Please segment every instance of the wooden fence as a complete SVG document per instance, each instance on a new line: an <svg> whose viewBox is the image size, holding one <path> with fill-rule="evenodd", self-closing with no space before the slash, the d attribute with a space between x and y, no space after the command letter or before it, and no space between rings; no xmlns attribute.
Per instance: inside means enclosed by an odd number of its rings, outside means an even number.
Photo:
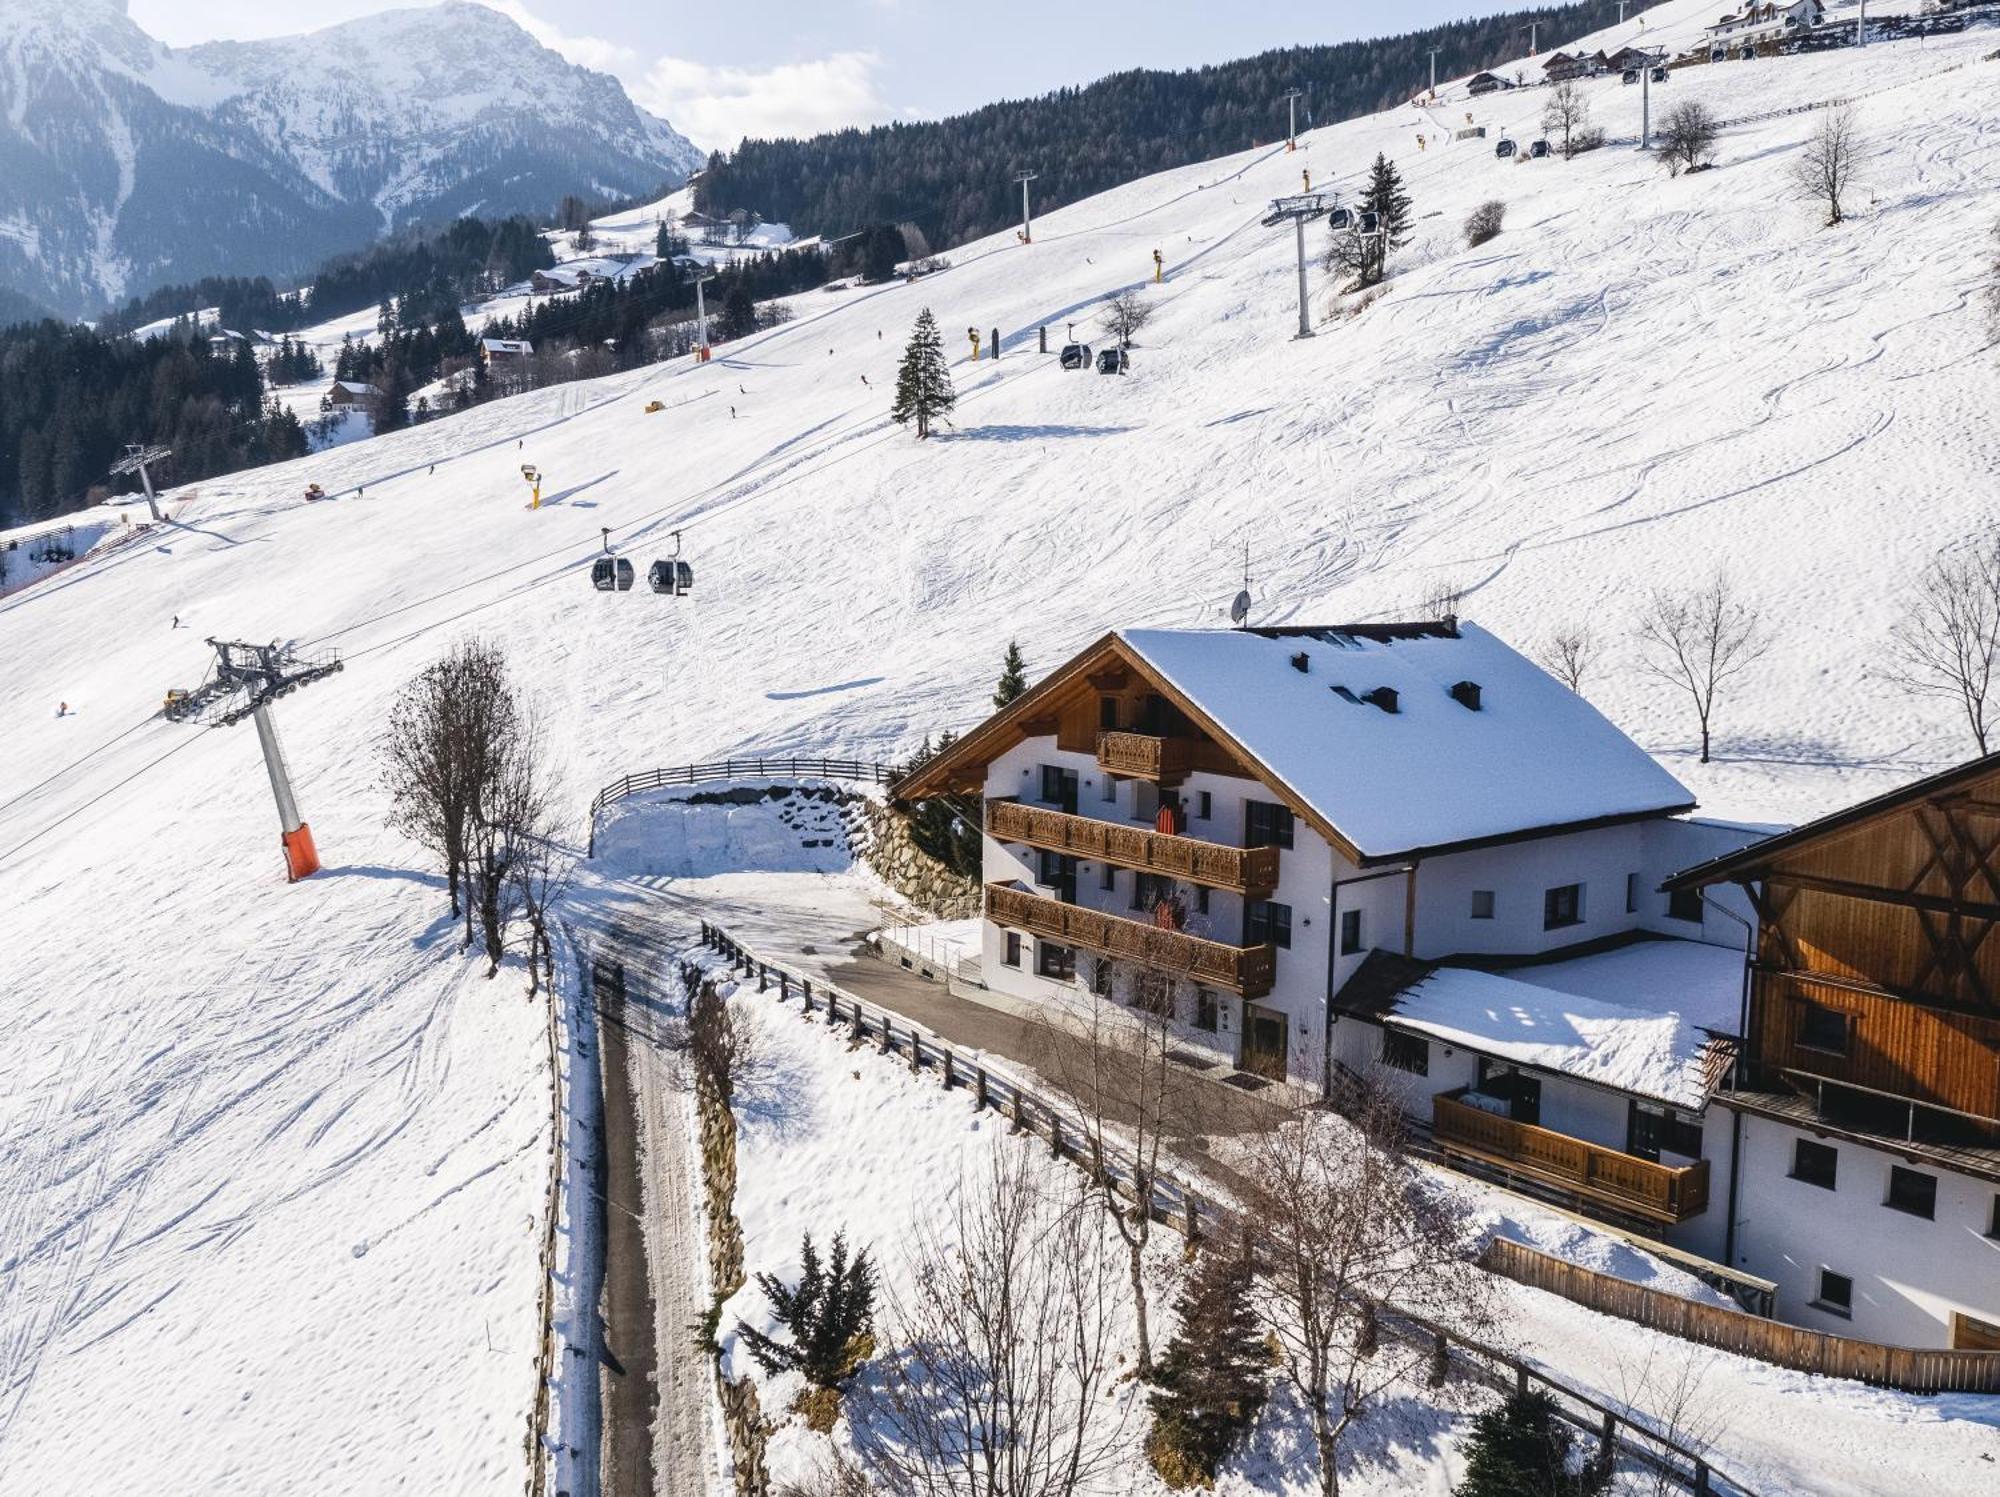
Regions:
<svg viewBox="0 0 2000 1497"><path fill-rule="evenodd" d="M1008 1118L1015 1129L1047 1140L1055 1157L1091 1165L1083 1156L1084 1135L1058 1105L1012 1078L960 1053L938 1035L827 984L756 955L717 924L701 922L702 944L725 955L745 983L783 1003L797 996L805 1019L845 1028L856 1043L872 1043L883 1056L900 1056L915 1074L931 1070L945 1089L962 1088L976 1109L994 1108ZM1617 1409L1503 1351L1391 1306L1376 1306L1381 1333L1410 1342L1444 1342L1455 1370L1501 1393L1538 1389L1548 1395L1560 1417L1595 1437L1609 1449L1697 1497L1755 1497L1750 1488L1719 1471L1702 1455L1646 1426L1641 1411ZM1136 1205L1143 1190L1149 1215L1193 1241L1232 1230L1230 1213L1183 1181L1164 1171L1147 1181L1130 1160L1115 1154L1100 1162L1114 1190Z"/></svg>
<svg viewBox="0 0 2000 1497"><path fill-rule="evenodd" d="M794 779L807 778L836 779L890 785L907 773L905 767L869 761L795 757L756 757L699 763L634 773L601 788L590 805L590 851L594 856L594 839L597 816L604 807L635 794L663 788L738 779Z"/></svg>
<svg viewBox="0 0 2000 1497"><path fill-rule="evenodd" d="M1879 1344L1791 1326L1733 1309L1703 1303L1585 1268L1500 1237L1490 1242L1483 1261L1489 1270L1527 1286L1553 1293L1603 1313L1681 1338L1792 1369L1855 1380L1916 1393L1961 1392L2000 1393L2000 1353L1920 1349Z"/></svg>

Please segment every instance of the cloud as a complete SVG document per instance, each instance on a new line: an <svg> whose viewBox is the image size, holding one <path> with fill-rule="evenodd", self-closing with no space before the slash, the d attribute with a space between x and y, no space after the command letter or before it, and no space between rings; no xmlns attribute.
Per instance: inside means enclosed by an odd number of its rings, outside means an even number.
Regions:
<svg viewBox="0 0 2000 1497"><path fill-rule="evenodd" d="M835 128L882 121L893 115L876 82L883 59L871 51L843 51L818 59L760 69L710 65L673 57L656 59L631 91L639 105L667 118L675 128L706 149L730 149L748 135L766 138L808 135Z"/></svg>
<svg viewBox="0 0 2000 1497"><path fill-rule="evenodd" d="M506 16L517 24L537 42L574 63L618 77L629 85L640 75L641 59L636 49L598 37L570 35L530 11L522 0L479 0L482 4Z"/></svg>

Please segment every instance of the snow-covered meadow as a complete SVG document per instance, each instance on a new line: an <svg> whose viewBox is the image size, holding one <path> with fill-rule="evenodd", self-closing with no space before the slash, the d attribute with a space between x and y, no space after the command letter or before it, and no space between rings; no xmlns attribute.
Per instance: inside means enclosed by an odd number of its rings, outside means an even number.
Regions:
<svg viewBox="0 0 2000 1497"><path fill-rule="evenodd" d="M1575 161L1498 162L1487 142L1415 147L1464 112L1527 137L1541 106L1535 91L1321 128L1293 155L1267 149L1159 175L1039 218L1032 248L1005 237L952 250L955 269L912 285L794 297L795 320L718 356L525 395L391 436L175 491L173 525L0 600L0 905L9 911L10 1044L0 1050L0 1490L268 1491L313 1472L354 1490L507 1490L520 1480L537 1330L536 1245L550 1124L544 1029L515 976L482 983L453 952L427 861L389 830L372 746L399 684L466 632L497 637L545 714L578 818L597 784L632 770L755 749L891 756L980 717L1010 636L1043 668L1114 624L1221 623L1249 546L1259 622L1400 614L1449 581L1472 619L1524 646L1584 618L1608 644L1587 694L1722 814L1786 821L1859 798L1968 752L1945 704L1910 699L1869 672L1908 576L1993 513L1992 341L1978 308L2000 181L1999 31L1677 73L1667 89L1733 118L1859 92L1867 159L1852 221L1825 231L1786 179L1812 114L1728 129L1714 171L1672 181L1630 149L1639 100L1614 79L1588 87L1611 146ZM1995 1416L1976 1400L1913 1402L1754 1368L1730 1385L1745 1473L1777 1490L1876 1491L1985 1478ZM254 735L159 721L163 692L200 678L208 635L342 647L347 670L282 702L277 719L328 872L288 889ZM1379 150L1398 158L1420 220L1387 296L1350 318L1314 272L1315 339L1294 342L1292 237L1258 221L1302 170L1348 187ZM1627 628L1647 589L1727 569L1776 631L1775 647L1722 705L1716 763L1695 764L1689 713L1637 667ZM958 366L955 426L923 445L886 420L887 392L909 323L928 305L947 329L1001 327L1003 358ZM1089 330L1100 297L1149 277L1155 247L1169 270L1126 379L1062 373L1034 352L1036 328ZM587 575L603 531L640 569L682 540L695 594L593 593ZM1536 1323L1538 1355L1614 1355L1633 1331L1557 1306ZM1456 226L1489 197L1509 202L1506 232L1463 250ZM1675 0L1645 13L1649 33L1700 25L1709 0ZM523 462L545 474L542 508L527 510Z"/></svg>

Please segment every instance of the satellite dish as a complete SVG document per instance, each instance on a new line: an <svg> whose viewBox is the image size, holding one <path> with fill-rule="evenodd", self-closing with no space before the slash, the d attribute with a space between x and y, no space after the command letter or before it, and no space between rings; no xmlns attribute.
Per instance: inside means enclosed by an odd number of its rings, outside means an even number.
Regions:
<svg viewBox="0 0 2000 1497"><path fill-rule="evenodd" d="M1252 600L1248 589L1243 589L1236 595L1230 607L1230 618L1233 624L1240 626L1246 623Z"/></svg>

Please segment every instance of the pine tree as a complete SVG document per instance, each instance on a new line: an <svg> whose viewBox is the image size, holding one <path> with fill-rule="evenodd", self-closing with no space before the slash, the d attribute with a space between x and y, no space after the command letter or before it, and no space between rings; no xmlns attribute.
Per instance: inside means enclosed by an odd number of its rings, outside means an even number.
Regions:
<svg viewBox="0 0 2000 1497"><path fill-rule="evenodd" d="M720 341L729 341L748 336L756 331L757 324L755 305L749 289L740 279L731 284L724 301L718 331Z"/></svg>
<svg viewBox="0 0 2000 1497"><path fill-rule="evenodd" d="M1265 1401L1270 1358L1250 1303L1252 1280L1248 1265L1240 1257L1220 1252L1204 1254L1175 1308L1181 1325L1156 1366L1150 1404L1154 1422L1146 1444L1150 1461L1170 1487L1211 1486L1223 1462L1255 1420Z"/></svg>
<svg viewBox="0 0 2000 1497"><path fill-rule="evenodd" d="M955 405L955 393L937 325L931 311L925 307L918 318L898 372L897 386L891 414L898 423L907 425L914 419L918 438L928 438L933 420L948 415Z"/></svg>
<svg viewBox="0 0 2000 1497"><path fill-rule="evenodd" d="M771 1305L775 1321L789 1334L789 1342L779 1341L739 1321L737 1329L756 1361L770 1375L796 1369L816 1388L840 1389L852 1378L870 1350L875 1282L873 1265L865 1249L850 1261L844 1234L836 1233L830 1258L824 1265L808 1232L802 1242L800 1282L793 1288L772 1275L757 1274L757 1282Z"/></svg>
<svg viewBox="0 0 2000 1497"><path fill-rule="evenodd" d="M1379 152L1350 226L1337 230L1327 257L1330 268L1354 274L1356 286L1362 288L1378 285L1385 278L1388 256L1408 242L1413 221L1411 199L1393 162ZM1378 217L1379 234L1364 237L1359 230L1360 216L1371 213Z"/></svg>
<svg viewBox="0 0 2000 1497"><path fill-rule="evenodd" d="M1025 663L1016 641L1010 641L1003 663L1003 669L995 692L992 699L995 708L1004 708L1021 696L1026 691Z"/></svg>
<svg viewBox="0 0 2000 1497"><path fill-rule="evenodd" d="M1579 1472L1569 1470L1573 1433L1558 1417L1548 1396L1538 1391L1512 1395L1502 1406L1477 1417L1467 1449L1465 1475L1454 1489L1454 1497L1590 1497L1605 1490L1608 1475L1587 1461Z"/></svg>

